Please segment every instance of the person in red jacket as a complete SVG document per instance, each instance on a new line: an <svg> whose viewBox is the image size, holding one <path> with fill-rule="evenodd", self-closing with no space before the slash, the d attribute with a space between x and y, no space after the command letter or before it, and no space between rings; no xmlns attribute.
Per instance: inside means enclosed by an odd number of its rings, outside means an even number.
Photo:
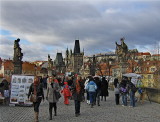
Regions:
<svg viewBox="0 0 160 122"><path fill-rule="evenodd" d="M64 103L65 105L69 105L69 97L71 97L71 92L69 88L69 86L67 82L64 82L63 90L60 92L63 93L64 97Z"/></svg>

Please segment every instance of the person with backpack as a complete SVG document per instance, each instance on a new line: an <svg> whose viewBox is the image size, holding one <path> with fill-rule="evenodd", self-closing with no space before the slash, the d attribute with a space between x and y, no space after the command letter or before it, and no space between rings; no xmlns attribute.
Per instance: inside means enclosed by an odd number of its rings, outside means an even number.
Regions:
<svg viewBox="0 0 160 122"><path fill-rule="evenodd" d="M139 76L137 82L136 86L138 90L139 96L138 102L139 101L142 105L144 98L144 90L141 88L143 88L143 84L140 77Z"/></svg>
<svg viewBox="0 0 160 122"><path fill-rule="evenodd" d="M128 87L130 99L130 107L135 107L135 93L137 90L136 86L130 81L128 83Z"/></svg>
<svg viewBox="0 0 160 122"><path fill-rule="evenodd" d="M121 106L127 106L127 92L128 94L127 87L127 81L124 79L123 78L119 86L120 90L119 88L122 98L122 103L123 105Z"/></svg>

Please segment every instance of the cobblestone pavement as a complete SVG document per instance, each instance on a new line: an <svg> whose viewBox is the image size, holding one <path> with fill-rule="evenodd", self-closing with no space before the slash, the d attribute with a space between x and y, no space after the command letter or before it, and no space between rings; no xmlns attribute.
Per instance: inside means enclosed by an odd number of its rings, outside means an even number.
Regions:
<svg viewBox="0 0 160 122"><path fill-rule="evenodd" d="M107 101L101 101L101 106L94 106L94 108L91 108L86 102L82 102L81 105L81 114L79 117L75 117L74 112L74 101L70 101L70 105L67 106L63 104L63 98L60 98L60 100L57 105L58 107L57 115L52 118L54 119L49 121L48 102L46 101L42 102L40 106L40 110L39 121L42 122L49 122L53 121L58 122L160 122L160 104L154 103L152 101L151 105L149 101L145 101L144 104L137 103L135 108L123 107L120 105L115 105L114 99L114 95L113 91L109 91L110 95L107 99ZM0 105L0 122L33 122L33 117L34 113L33 111L33 107L21 107L15 106L12 107Z"/></svg>

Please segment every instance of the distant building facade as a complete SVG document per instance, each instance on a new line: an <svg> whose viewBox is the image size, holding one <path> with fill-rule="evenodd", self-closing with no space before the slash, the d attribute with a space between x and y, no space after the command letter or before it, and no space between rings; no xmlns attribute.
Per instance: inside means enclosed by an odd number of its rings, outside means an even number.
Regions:
<svg viewBox="0 0 160 122"><path fill-rule="evenodd" d="M57 53L56 58L54 61L54 65L56 69L56 72L59 73L65 73L65 63L63 58L62 53Z"/></svg>

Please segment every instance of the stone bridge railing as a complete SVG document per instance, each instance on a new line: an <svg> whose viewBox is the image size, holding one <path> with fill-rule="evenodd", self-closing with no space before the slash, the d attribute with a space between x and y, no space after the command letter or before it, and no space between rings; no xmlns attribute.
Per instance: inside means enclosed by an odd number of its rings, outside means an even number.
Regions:
<svg viewBox="0 0 160 122"><path fill-rule="evenodd" d="M147 94L148 94L150 100L157 103L160 103L160 89L150 88L143 88L145 89ZM149 99L147 97L146 95L146 99Z"/></svg>

